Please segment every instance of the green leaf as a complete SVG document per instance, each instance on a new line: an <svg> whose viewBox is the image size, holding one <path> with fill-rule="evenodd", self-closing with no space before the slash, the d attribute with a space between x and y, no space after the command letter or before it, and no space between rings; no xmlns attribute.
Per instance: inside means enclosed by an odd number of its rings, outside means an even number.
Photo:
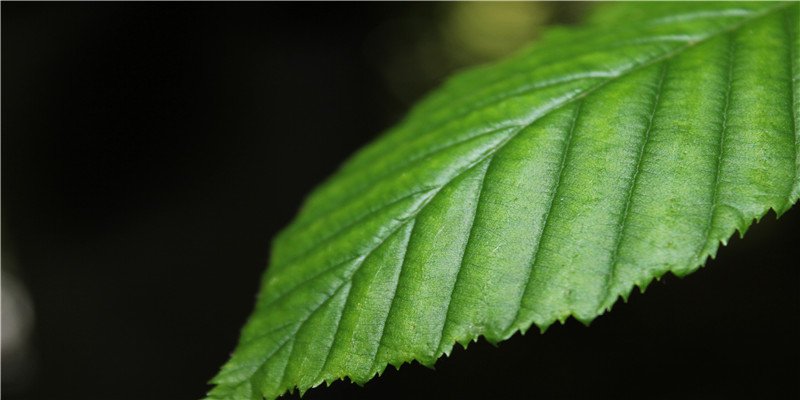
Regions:
<svg viewBox="0 0 800 400"><path fill-rule="evenodd" d="M212 399L271 399L297 387L300 391L345 377L362 384L387 367L415 360L430 366L457 343L465 345L481 336L494 343L536 325L541 329L572 316L587 324L634 290L669 272L682 276L700 267L737 229L741 233L772 208L780 216L800 197L797 126L800 115L798 4L686 3L609 5L581 29L557 29L542 42L506 60L460 74L422 101L403 122L355 155L334 176L314 191L293 223L277 237L258 301L232 358L213 380Z"/></svg>

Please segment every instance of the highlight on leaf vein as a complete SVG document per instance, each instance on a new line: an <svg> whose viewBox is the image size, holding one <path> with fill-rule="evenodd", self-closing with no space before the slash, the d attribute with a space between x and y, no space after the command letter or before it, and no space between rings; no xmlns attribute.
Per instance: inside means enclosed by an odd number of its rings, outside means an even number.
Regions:
<svg viewBox="0 0 800 400"><path fill-rule="evenodd" d="M737 230L741 233L772 209L780 216L800 198L800 55L799 3L680 3L602 5L582 26L560 29L508 58L455 75L417 104L400 123L354 154L340 169L312 192L293 222L276 237L257 302L231 358L214 379L208 399L271 399L345 378L362 385L387 367L415 361L431 367L457 343L464 345L481 337L494 344L536 326L541 330L572 317L587 324L633 292L668 273L684 276L700 268Z"/></svg>

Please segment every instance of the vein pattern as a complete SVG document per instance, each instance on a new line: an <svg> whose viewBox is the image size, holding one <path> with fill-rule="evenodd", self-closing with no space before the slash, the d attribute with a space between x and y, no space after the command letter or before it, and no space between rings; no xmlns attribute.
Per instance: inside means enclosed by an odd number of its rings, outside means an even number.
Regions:
<svg viewBox="0 0 800 400"><path fill-rule="evenodd" d="M271 399L297 387L301 391L346 377L361 384L387 368L416 360L430 367L457 343L464 345L482 336L494 344L535 325L541 330L571 316L587 324L623 298L668 272L683 276L699 268L737 230L741 232L771 209L780 215L799 199L800 95L797 34L800 8L797 4L679 3L651 7L616 5L589 25L545 41L506 60L457 75L415 107L404 121L357 154L310 196L294 223L277 237L258 301L231 359L216 377L208 399Z"/></svg>

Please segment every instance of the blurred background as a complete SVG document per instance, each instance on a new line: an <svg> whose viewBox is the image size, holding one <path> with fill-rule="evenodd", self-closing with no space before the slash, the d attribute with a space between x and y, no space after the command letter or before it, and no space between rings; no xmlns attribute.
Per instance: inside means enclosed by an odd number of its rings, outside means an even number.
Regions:
<svg viewBox="0 0 800 400"><path fill-rule="evenodd" d="M199 399L209 388L206 383L233 351L239 331L252 308L272 237L293 218L306 194L357 149L400 120L412 104L456 70L500 58L539 37L546 26L577 24L593 5L586 3L360 3L338 4L277 3L197 4L131 3L2 3L2 395L8 399ZM769 398L800 393L800 337L797 251L800 211L796 208L776 221L773 213L748 232L745 240L734 239L707 267L684 279L668 276L586 327L575 321L515 337L495 348L482 341L439 361L434 371L415 364L388 370L363 388L344 382L308 392L304 398L549 398Z"/></svg>

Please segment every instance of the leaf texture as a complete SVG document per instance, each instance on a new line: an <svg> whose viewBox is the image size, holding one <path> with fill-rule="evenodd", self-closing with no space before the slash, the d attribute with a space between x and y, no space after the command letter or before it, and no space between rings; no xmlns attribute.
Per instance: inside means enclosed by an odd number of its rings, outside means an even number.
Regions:
<svg viewBox="0 0 800 400"><path fill-rule="evenodd" d="M646 5L611 4L583 28L556 30L542 42L506 60L457 75L420 103L404 121L351 158L336 174L312 193L294 222L277 237L255 310L244 328L234 355L213 381L210 399L272 399L296 387L301 391L345 377L362 384L388 367L415 360L430 366L457 343L465 345L481 336L494 344L535 325L542 330L571 316L587 324L623 297L668 272L682 276L695 270L738 230L740 234L772 208L780 216L800 197L798 121L800 114L798 3L670 3Z"/></svg>

